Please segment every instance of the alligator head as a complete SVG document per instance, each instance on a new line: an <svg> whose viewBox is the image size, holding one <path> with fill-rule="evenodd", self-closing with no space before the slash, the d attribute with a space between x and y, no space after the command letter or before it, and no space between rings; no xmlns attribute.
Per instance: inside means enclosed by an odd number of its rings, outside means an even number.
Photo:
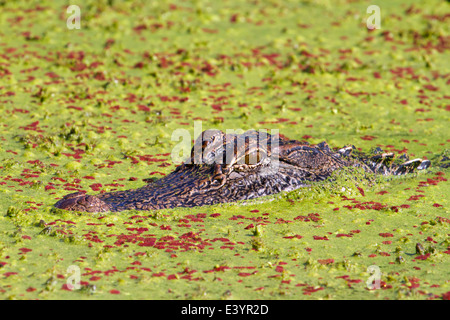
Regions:
<svg viewBox="0 0 450 320"><path fill-rule="evenodd" d="M313 182L325 180L337 169L347 166L359 166L370 172L386 174L404 174L417 168L422 169L429 166L429 162L417 159L393 166L390 161L392 154L379 153L370 158L354 152L354 147L348 147L334 151L324 142L312 147L308 143L288 139L278 135L271 135L265 132L249 131L242 134L228 134L215 130L206 130L196 140L190 157L167 176L138 189L106 193L91 196L80 192L68 195L56 203L55 207L68 210L94 212L118 211L131 209L146 210L180 207L190 207L252 199L285 191L291 191L309 185Z"/></svg>

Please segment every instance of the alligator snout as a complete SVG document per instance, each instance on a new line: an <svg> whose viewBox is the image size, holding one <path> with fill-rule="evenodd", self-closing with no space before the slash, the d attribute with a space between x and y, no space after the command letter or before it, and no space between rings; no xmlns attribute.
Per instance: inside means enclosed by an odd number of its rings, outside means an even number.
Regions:
<svg viewBox="0 0 450 320"><path fill-rule="evenodd" d="M96 196L88 195L82 192L78 192L76 193L69 194L65 196L54 205L57 209L58 208L71 211L94 212L106 212L111 211L111 207L108 204L101 200Z"/></svg>

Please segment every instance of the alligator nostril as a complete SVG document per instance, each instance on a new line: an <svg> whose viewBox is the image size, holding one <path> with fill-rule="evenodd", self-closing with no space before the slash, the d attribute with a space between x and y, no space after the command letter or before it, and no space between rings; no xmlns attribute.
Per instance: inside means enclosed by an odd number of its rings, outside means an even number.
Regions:
<svg viewBox="0 0 450 320"><path fill-rule="evenodd" d="M417 169L420 170L426 169L430 167L431 166L431 162L428 160L423 160L421 164L419 165Z"/></svg>

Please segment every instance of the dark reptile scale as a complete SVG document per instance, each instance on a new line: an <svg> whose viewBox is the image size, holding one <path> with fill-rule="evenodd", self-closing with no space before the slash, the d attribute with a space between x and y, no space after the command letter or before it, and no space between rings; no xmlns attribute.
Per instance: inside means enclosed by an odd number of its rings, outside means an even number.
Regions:
<svg viewBox="0 0 450 320"><path fill-rule="evenodd" d="M334 171L344 167L359 167L368 172L386 175L395 175L406 174L413 171L428 168L431 163L427 160L394 159L394 155L377 150L376 154L368 155L358 152L351 146L332 151L325 142L312 146L307 143L253 131L238 135L207 130L197 139L190 158L167 176L138 189L90 195L80 192L67 195L55 204L57 208L74 211L97 212L132 210L150 210L180 207L193 207L253 199L286 191L291 191L308 185L312 182L322 181L328 178ZM199 157L195 150L201 150L201 157ZM248 162L252 155L256 161Z"/></svg>

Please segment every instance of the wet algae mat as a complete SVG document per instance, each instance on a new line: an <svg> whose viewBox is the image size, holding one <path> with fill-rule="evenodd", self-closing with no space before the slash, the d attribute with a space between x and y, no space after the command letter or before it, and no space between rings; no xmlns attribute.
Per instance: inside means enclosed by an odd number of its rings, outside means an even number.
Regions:
<svg viewBox="0 0 450 320"><path fill-rule="evenodd" d="M80 29L68 29L67 1L0 1L0 297L4 299L450 299L450 233L448 169L436 165L448 152L450 140L449 2L443 1L379 1L382 29L369 31L366 26L368 1L255 1L244 4L240 1L82 1ZM334 182L250 203L145 212L139 211L99 214L74 213L52 209L52 205L65 194L80 190L91 194L142 187L146 178L159 178L175 169L171 154L178 141L171 136L176 129L186 129L194 140L194 121L201 121L203 129L276 129L285 136L315 144L325 140L334 148L352 144L364 151L376 148L433 160L433 168L407 177L381 178L375 183L359 181L350 174L340 174ZM79 275L80 289L71 287Z"/></svg>

